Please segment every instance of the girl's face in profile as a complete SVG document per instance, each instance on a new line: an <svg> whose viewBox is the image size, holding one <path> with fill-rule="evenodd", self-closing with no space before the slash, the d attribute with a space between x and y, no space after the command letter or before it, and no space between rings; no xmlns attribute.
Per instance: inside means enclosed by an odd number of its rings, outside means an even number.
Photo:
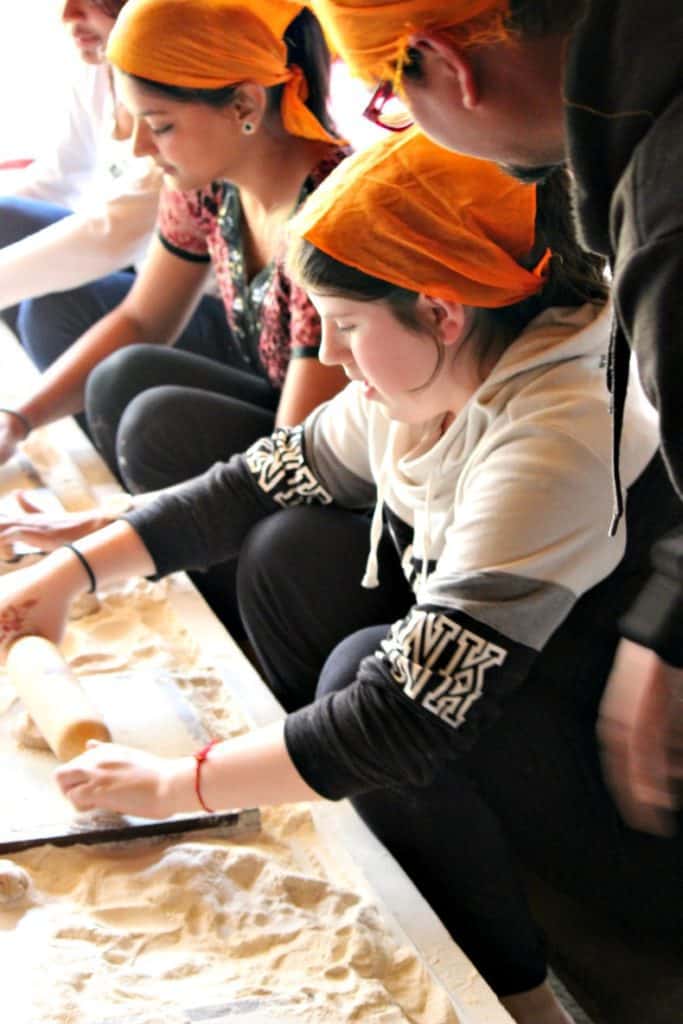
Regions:
<svg viewBox="0 0 683 1024"><path fill-rule="evenodd" d="M201 102L183 102L147 86L114 69L116 97L128 111L133 119L134 152L138 156L151 156L169 179L172 186L184 190L201 188L218 179L231 177L229 172L239 153L243 136L230 112L231 107L215 108Z"/></svg>
<svg viewBox="0 0 683 1024"><path fill-rule="evenodd" d="M362 301L319 293L309 290L308 294L322 321L322 339L319 356L324 365L341 365L350 381L359 381L365 398L384 404L392 419L408 423L424 422L436 416L458 411L480 383L478 375L465 351L457 348L462 337L464 321L462 307L453 305L456 316L446 326L437 306L423 296L418 299L418 311L425 323L424 329L413 329L400 322L388 304L382 301Z"/></svg>

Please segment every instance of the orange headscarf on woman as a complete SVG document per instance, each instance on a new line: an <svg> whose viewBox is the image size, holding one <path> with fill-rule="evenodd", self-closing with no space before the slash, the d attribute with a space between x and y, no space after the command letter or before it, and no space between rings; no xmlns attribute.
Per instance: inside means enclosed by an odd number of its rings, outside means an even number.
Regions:
<svg viewBox="0 0 683 1024"><path fill-rule="evenodd" d="M448 151L434 144L415 128L403 134L390 136L345 160L308 199L290 225L291 235L303 238L338 261L377 278L414 291L476 307L491 308L513 304L541 290L550 254L548 250L534 271L525 270L517 261L533 249L535 233L536 187L516 181L492 163Z"/></svg>
<svg viewBox="0 0 683 1024"><path fill-rule="evenodd" d="M163 84L186 88L217 89L249 80L267 87L284 84L281 111L284 129L293 135L334 143L340 141L328 133L305 103L309 88L302 70L295 65L287 66L287 49L284 37L287 27L305 5L287 0L141 0L128 0L111 33L107 48L107 59L123 72Z"/></svg>
<svg viewBox="0 0 683 1024"><path fill-rule="evenodd" d="M509 10L509 0L401 0L311 0L309 5L316 13L333 48L346 61L354 75L372 84L385 80L398 83L408 47L408 39L412 34L428 29L436 30L464 46L503 40L511 36L504 23Z"/></svg>

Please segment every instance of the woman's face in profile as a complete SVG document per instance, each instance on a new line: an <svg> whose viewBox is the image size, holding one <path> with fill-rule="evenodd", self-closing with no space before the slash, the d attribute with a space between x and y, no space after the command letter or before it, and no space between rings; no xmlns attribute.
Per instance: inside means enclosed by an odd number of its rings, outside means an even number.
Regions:
<svg viewBox="0 0 683 1024"><path fill-rule="evenodd" d="M143 84L115 69L114 74L117 100L127 109L133 121L132 135L135 155L152 157L174 187L184 190L204 187L218 179L231 180L231 168L236 167L245 138L230 105L218 109L201 102L184 102Z"/></svg>

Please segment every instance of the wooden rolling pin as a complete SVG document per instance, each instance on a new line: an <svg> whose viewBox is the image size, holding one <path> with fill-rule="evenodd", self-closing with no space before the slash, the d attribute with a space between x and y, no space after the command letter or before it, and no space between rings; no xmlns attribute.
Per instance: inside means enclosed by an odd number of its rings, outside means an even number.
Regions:
<svg viewBox="0 0 683 1024"><path fill-rule="evenodd" d="M88 739L111 741L110 731L88 699L56 646L45 639L37 636L27 636L17 639L10 649L7 659L7 672L28 712L59 761L67 761L83 752Z"/></svg>

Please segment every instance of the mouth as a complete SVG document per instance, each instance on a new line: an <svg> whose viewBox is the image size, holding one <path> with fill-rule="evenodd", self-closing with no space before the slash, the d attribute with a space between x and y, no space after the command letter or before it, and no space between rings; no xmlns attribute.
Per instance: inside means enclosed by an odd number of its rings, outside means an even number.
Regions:
<svg viewBox="0 0 683 1024"><path fill-rule="evenodd" d="M98 35L79 32L75 32L73 36L75 43L80 47L86 49L90 49L103 46L102 40Z"/></svg>

